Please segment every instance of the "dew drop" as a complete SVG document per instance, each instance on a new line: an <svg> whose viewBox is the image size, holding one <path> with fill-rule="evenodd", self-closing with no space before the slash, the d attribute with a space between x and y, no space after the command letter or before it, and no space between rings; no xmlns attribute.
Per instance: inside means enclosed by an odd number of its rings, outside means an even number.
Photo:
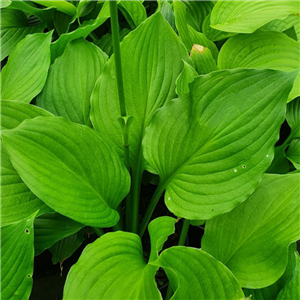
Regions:
<svg viewBox="0 0 300 300"><path fill-rule="evenodd" d="M169 200L171 200L170 196L168 199Z"/></svg>
<svg viewBox="0 0 300 300"><path fill-rule="evenodd" d="M26 227L25 232L26 234L30 234L29 228L28 230Z"/></svg>
<svg viewBox="0 0 300 300"><path fill-rule="evenodd" d="M237 169L234 169L234 172L237 172Z"/></svg>
<svg viewBox="0 0 300 300"><path fill-rule="evenodd" d="M267 157L269 157L268 153L266 156Z"/></svg>
<svg viewBox="0 0 300 300"><path fill-rule="evenodd" d="M244 165L241 167L245 169L247 167Z"/></svg>
<svg viewBox="0 0 300 300"><path fill-rule="evenodd" d="M27 219L27 222L31 221L29 220L31 219Z"/></svg>

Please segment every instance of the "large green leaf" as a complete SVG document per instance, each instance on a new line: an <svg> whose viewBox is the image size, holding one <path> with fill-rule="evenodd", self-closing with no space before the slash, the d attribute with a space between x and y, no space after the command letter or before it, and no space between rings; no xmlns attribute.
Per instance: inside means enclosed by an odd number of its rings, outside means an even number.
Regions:
<svg viewBox="0 0 300 300"><path fill-rule="evenodd" d="M300 258L298 253L295 253L296 259L296 265L294 271L290 280L280 292L276 300L286 300L299 299L300 297L300 290L299 286L300 278Z"/></svg>
<svg viewBox="0 0 300 300"><path fill-rule="evenodd" d="M155 111L175 96L175 81L181 70L182 66L182 58L189 62L188 53L170 26L160 13L156 13L141 24L138 28L127 35L121 43L121 52L126 105L128 116L134 116L130 128L129 146L130 150L130 161L131 165L135 165L142 160L141 142L144 134L144 130L149 124ZM97 82L91 98L92 103L91 118L93 124L96 130L113 141L121 153L123 153L123 145L121 128L118 119L120 116L119 104L116 79L115 74L115 63L113 55L106 65L103 72Z"/></svg>
<svg viewBox="0 0 300 300"><path fill-rule="evenodd" d="M144 260L143 255L143 251L140 239L137 235L131 233L118 231L120 232L108 233L98 239L94 243L87 245L77 263L73 266L68 274L64 290L64 300L68 300L79 299L83 300L88 299L106 300L125 299L141 299L158 300L162 298L156 286L154 277L158 267L147 265Z"/></svg>
<svg viewBox="0 0 300 300"><path fill-rule="evenodd" d="M97 227L109 227L114 225L118 222L119 216L116 209L128 192L130 187L130 178L128 172L123 163L111 145L94 131L86 126L73 123L61 117L38 117L31 120L25 120L21 125L14 129L1 132L5 148L14 166L27 186L43 201L56 211L81 223Z"/></svg>
<svg viewBox="0 0 300 300"><path fill-rule="evenodd" d="M288 263L285 271L283 275L273 284L264 288L260 289L244 289L244 291L245 295L251 297L250 299L253 300L275 300L281 290L290 279L292 275L295 268L296 262L295 251L296 253L296 243L294 243L290 245L288 253Z"/></svg>
<svg viewBox="0 0 300 300"><path fill-rule="evenodd" d="M32 0L34 2L41 5L48 7L53 7L57 9L58 11L62 12L71 16L73 16L77 13L76 6L75 6L71 3L65 0L53 1L49 0L45 1L45 0L40 1Z"/></svg>
<svg viewBox="0 0 300 300"><path fill-rule="evenodd" d="M34 214L15 224L6 226L1 228L1 299L10 300L25 300L29 299L32 286L33 264L34 260L33 233L33 222L36 214Z"/></svg>
<svg viewBox="0 0 300 300"><path fill-rule="evenodd" d="M2 144L1 145L1 226L5 226L16 222L23 219L38 210L39 210L39 214L52 210L34 195L24 183L13 166ZM39 116L52 116L51 114L35 106L23 102L13 101L7 101L3 100L1 103L1 130L13 129L26 119L30 119Z"/></svg>
<svg viewBox="0 0 300 300"><path fill-rule="evenodd" d="M239 67L264 69L268 68L286 71L290 71L299 69L300 44L282 33L278 32L271 32L259 31L252 34L241 34L230 38L222 47L218 57L218 67L224 69L239 68ZM296 97L300 95L300 78L299 75L289 96L288 101L292 100Z"/></svg>
<svg viewBox="0 0 300 300"><path fill-rule="evenodd" d="M104 299L109 299L113 300L118 299L142 299L157 300L162 299L161 295L157 288L154 276L159 266L147 264L144 259L141 241L138 235L126 232L119 231L112 233L108 233L102 236L93 243L87 246L76 264L71 269L68 275L64 291L64 299L95 299L99 300ZM158 253L162 248L169 235L173 233L175 229L174 226L176 219L168 217L162 217L156 219L149 224L149 230L151 241L151 250L149 263L157 259Z"/></svg>
<svg viewBox="0 0 300 300"><path fill-rule="evenodd" d="M37 33L38 32L42 32L45 27L44 23L36 22L31 23L31 20L27 19L26 15L21 11L14 10L10 9L5 9L1 11L1 61L13 51L13 50L20 41L29 34Z"/></svg>
<svg viewBox="0 0 300 300"><path fill-rule="evenodd" d="M294 139L289 146L289 147L286 154L287 158L291 161L296 169L300 170L300 139Z"/></svg>
<svg viewBox="0 0 300 300"><path fill-rule="evenodd" d="M240 300L244 299L244 294L239 284L233 275L222 263L215 259L204 251L193 248L179 246L175 247L172 247L162 252L158 260L154 264L164 268L170 281L172 288L175 292L171 300L180 300L184 299L195 300L235 300L233 299Z"/></svg>
<svg viewBox="0 0 300 300"><path fill-rule="evenodd" d="M14 50L10 55L7 63L2 70L1 75L1 95L2 99L13 100L17 100L29 103L42 89L45 83L50 62L50 47L52 31L46 34L42 33L37 33L27 36L20 42L18 44Z"/></svg>
<svg viewBox="0 0 300 300"><path fill-rule="evenodd" d="M77 232L84 227L84 225L74 221L59 214L55 213L56 214L44 214L36 219L34 223L34 230L35 228L34 237L35 255L39 255L41 253L45 250L53 246L56 242Z"/></svg>
<svg viewBox="0 0 300 300"><path fill-rule="evenodd" d="M102 9L100 10L99 14L95 20L91 20L83 22L83 24L73 31L68 33L62 34L55 42L51 44L51 60L53 61L58 57L63 54L65 48L68 43L74 40L82 37L85 38L94 30L104 23L109 17L110 16L109 5L108 1L106 1L103 5Z"/></svg>
<svg viewBox="0 0 300 300"><path fill-rule="evenodd" d="M197 31L192 27L188 24L188 18L186 12L187 8L185 4L181 1L175 1L173 4L175 15L175 21L181 40L190 52L194 44L197 44L202 45L210 49L214 58L216 59L218 52L216 45L211 41L202 33Z"/></svg>
<svg viewBox="0 0 300 300"><path fill-rule="evenodd" d="M147 17L146 10L141 1L120 1L118 5L119 10L122 12L130 26L133 29L139 26Z"/></svg>
<svg viewBox="0 0 300 300"><path fill-rule="evenodd" d="M243 287L254 288L262 288L272 284L284 273L287 263L287 252L289 244L300 238L299 189L299 184L300 174L291 174L287 175L265 175L255 192L243 203L230 212L207 222L206 221L205 232L202 242L203 249L225 264L234 274Z"/></svg>
<svg viewBox="0 0 300 300"><path fill-rule="evenodd" d="M90 108L90 97L96 81L100 75L107 60L107 56L100 48L82 38L73 41L68 44L62 56L56 59L50 70L44 89L37 99L37 105L46 109L56 115L62 116L74 122L90 125L91 123L89 118Z"/></svg>
<svg viewBox="0 0 300 300"><path fill-rule="evenodd" d="M284 19L291 14L299 13L299 3L296 1L218 1L214 7L211 14L211 26L216 29L223 31L241 33L252 33L260 27L275 19Z"/></svg>
<svg viewBox="0 0 300 300"><path fill-rule="evenodd" d="M295 77L295 73L286 73L281 71L249 69L237 69L217 71L197 77L189 86L190 92L186 97L171 101L156 113L150 125L147 129L143 142L144 156L152 168L160 177L160 190L166 189L165 202L169 210L176 215L191 220L207 220L231 210L245 199L252 193L273 159L273 147L278 137L278 132L285 115L285 102Z"/></svg>

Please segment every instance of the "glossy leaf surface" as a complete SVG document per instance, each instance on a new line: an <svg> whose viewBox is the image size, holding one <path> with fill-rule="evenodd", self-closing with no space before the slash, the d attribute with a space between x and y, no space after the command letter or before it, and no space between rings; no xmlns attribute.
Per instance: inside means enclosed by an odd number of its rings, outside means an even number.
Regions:
<svg viewBox="0 0 300 300"><path fill-rule="evenodd" d="M96 81L100 75L107 60L107 55L99 48L93 44L83 39L77 39L68 44L62 56L56 59L54 63L51 67L49 73L45 86L42 92L38 97L37 101L37 105L51 112L55 115L62 116L74 122L89 125L91 124L89 117L90 109L90 97Z"/></svg>
<svg viewBox="0 0 300 300"><path fill-rule="evenodd" d="M34 238L35 254L36 256L40 254L45 250L53 246L56 242L77 232L84 227L84 225L74 221L61 215L57 213L51 214L44 214L36 219L34 223L34 230L35 228Z"/></svg>
<svg viewBox="0 0 300 300"><path fill-rule="evenodd" d="M273 147L278 137L278 132L285 115L285 103L296 74L270 70L246 70L239 69L218 71L197 77L189 86L191 91L186 98L171 101L156 113L150 125L147 129L143 143L144 155L148 163L160 177L160 187L166 189L165 202L169 210L177 216L192 220L207 220L232 209L247 198L254 190L266 170L270 164L273 156Z"/></svg>
<svg viewBox="0 0 300 300"><path fill-rule="evenodd" d="M158 260L154 264L161 266L166 272L171 284L174 294L171 300L179 300L183 299L198 300L235 300L233 299L240 300L244 299L244 295L239 284L229 269L204 251L193 248L179 246L166 249L162 252Z"/></svg>
<svg viewBox="0 0 300 300"><path fill-rule="evenodd" d="M47 205L36 197L29 189L22 180L12 164L6 152L2 142L1 147L1 226L5 226L21 220L39 210L38 215L48 211L52 211ZM39 116L47 116L51 117L52 115L46 111L35 106L23 102L15 101L9 101L1 100L1 130L13 129L26 119L30 119Z"/></svg>
<svg viewBox="0 0 300 300"><path fill-rule="evenodd" d="M255 192L243 203L230 212L205 223L205 232L202 242L203 249L225 264L234 274L243 287L254 288L262 288L272 284L284 273L287 263L287 251L289 244L299 239L300 233L299 196L300 198L299 184L300 174L291 174L287 175L265 175Z"/></svg>
<svg viewBox="0 0 300 300"><path fill-rule="evenodd" d="M218 64L219 68L226 69L237 68L241 67L246 68L255 68L264 69L268 68L286 71L292 71L298 69L299 67L300 44L294 40L279 32L271 32L259 31L252 34L243 34L232 37L223 45L218 58ZM300 79L299 75L295 82L295 83L288 100L289 101L300 95Z"/></svg>
<svg viewBox="0 0 300 300"><path fill-rule="evenodd" d="M34 234L33 231L33 225L35 213L27 218L17 223L10 225L1 228L1 299L5 299L24 300L29 298L31 292L32 284L34 254L33 239Z"/></svg>
<svg viewBox="0 0 300 300"><path fill-rule="evenodd" d="M156 13L141 24L138 28L127 35L121 43L121 48L122 64L126 106L128 116L133 116L130 132L129 142L130 146L130 162L132 166L141 156L141 142L145 129L149 124L155 111L175 96L175 80L181 71L182 65L181 59L189 60L188 53L170 26L160 13ZM112 56L106 65L102 74L97 82L91 98L92 103L91 118L93 124L96 130L113 141L118 148L121 155L123 152L123 143L120 125L118 120L120 113L115 72L115 67L114 56Z"/></svg>
<svg viewBox="0 0 300 300"><path fill-rule="evenodd" d="M2 70L1 75L1 95L2 99L11 100L16 100L29 103L42 89L45 83L50 62L50 47L52 31L46 34L42 33L38 33L31 35L29 35L21 41L10 55L7 63Z"/></svg>
<svg viewBox="0 0 300 300"><path fill-rule="evenodd" d="M83 224L98 227L109 227L115 225L120 217L115 209L129 191L130 182L129 173L111 145L87 126L76 124L59 117L48 118L44 117L38 117L32 120L26 120L18 127L9 131L2 132L2 138L6 149L14 166L23 180L34 193L54 210ZM23 148L27 150L25 154Z"/></svg>
<svg viewBox="0 0 300 300"><path fill-rule="evenodd" d="M299 13L299 6L297 1L258 1L260 2L252 1L218 1L214 7L211 14L211 26L216 29L229 32L246 33L252 33L260 27L275 19L285 19L290 14Z"/></svg>
<svg viewBox="0 0 300 300"><path fill-rule="evenodd" d="M71 269L67 278L64 290L64 300L79 299L83 300L88 299L107 300L124 299L145 299L158 300L162 298L156 286L154 276L158 267L145 264L143 256L143 250L139 236L132 233L118 231L113 233L108 233L102 236L93 243L88 245L83 252L77 263Z"/></svg>

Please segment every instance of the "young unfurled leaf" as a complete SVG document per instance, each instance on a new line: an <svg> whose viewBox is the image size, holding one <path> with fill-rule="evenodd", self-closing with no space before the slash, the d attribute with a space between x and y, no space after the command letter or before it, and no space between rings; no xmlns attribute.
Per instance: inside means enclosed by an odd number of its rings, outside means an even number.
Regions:
<svg viewBox="0 0 300 300"><path fill-rule="evenodd" d="M7 63L2 70L1 75L1 95L2 99L11 100L16 100L29 103L42 89L45 83L50 62L50 47L52 31L46 34L42 33L36 33L28 36L21 41L10 55Z"/></svg>
<svg viewBox="0 0 300 300"><path fill-rule="evenodd" d="M1 228L1 299L12 299L21 300L28 299L30 295L32 287L32 282L34 254L34 250L33 239L34 239L33 224L36 213L14 224L6 226Z"/></svg>
<svg viewBox="0 0 300 300"><path fill-rule="evenodd" d="M231 210L245 199L253 192L272 160L274 144L278 138L278 133L285 116L285 103L296 74L272 70L242 69L217 71L197 77L189 86L190 92L185 98L172 100L155 114L152 121L147 129L143 142L144 156L152 168L160 177L160 189L166 189L165 198L165 203L169 210L177 216L192 220L207 220Z"/></svg>
<svg viewBox="0 0 300 300"><path fill-rule="evenodd" d="M57 213L51 214L45 214L35 219L34 226L34 236L35 256L39 255L45 250L53 246L56 242L77 232L84 227L84 225L74 221Z"/></svg>
<svg viewBox="0 0 300 300"><path fill-rule="evenodd" d="M202 242L203 249L225 264L233 273L243 287L254 288L262 288L272 284L281 277L285 270L287 263L287 250L289 245L300 238L299 189L300 174L291 174L287 175L265 175L255 192L243 203L230 212L214 219L206 222L205 233Z"/></svg>
<svg viewBox="0 0 300 300"><path fill-rule="evenodd" d="M60 117L47 118L42 116L31 120L26 120L18 127L9 131L2 131L2 137L5 148L14 166L25 183L38 197L56 211L81 223L97 227L109 227L114 225L118 222L119 216L116 209L128 192L130 187L130 178L127 170L111 144L101 137L91 129L86 126L73 123Z"/></svg>
<svg viewBox="0 0 300 300"><path fill-rule="evenodd" d="M239 284L233 274L222 263L215 259L207 253L198 249L179 246L175 247L172 247L163 251L158 260L152 263L163 268L166 272L171 284L174 294L171 300L179 300L183 299L196 300L240 300L244 299L244 294Z"/></svg>
<svg viewBox="0 0 300 300"><path fill-rule="evenodd" d="M299 68L299 64L300 44L294 40L279 32L274 32L258 31L252 34L241 34L230 38L223 46L218 57L218 66L223 69L240 68L240 67L247 68L255 68L264 69L268 68L286 71L291 71ZM288 101L292 100L296 97L300 95L300 76L295 81L294 86L289 96Z"/></svg>
<svg viewBox="0 0 300 300"><path fill-rule="evenodd" d="M299 13L299 3L296 1L262 1L258 2L254 1L218 1L214 7L211 14L211 27L223 31L241 33L251 33L253 32L262 26L273 20L280 19L284 19L291 14Z"/></svg>
<svg viewBox="0 0 300 300"><path fill-rule="evenodd" d="M202 45L210 49L215 60L217 58L218 52L216 45L211 41L202 33L197 31L187 23L186 6L183 2L179 1L176 1L173 3L175 15L175 21L177 29L178 29L179 35L184 44L189 51L191 50L194 44L197 44Z"/></svg>
<svg viewBox="0 0 300 300"><path fill-rule="evenodd" d="M38 210L39 210L38 215L46 212L53 211L48 206L34 195L24 183L13 166L4 148L2 142L1 147L1 226L5 226L19 221ZM1 100L1 130L7 130L15 128L26 119L30 119L39 116L54 116L41 108L22 102L16 101L9 101Z"/></svg>
<svg viewBox="0 0 300 300"><path fill-rule="evenodd" d="M29 34L37 33L38 32L42 32L45 27L45 23L37 22L33 25L30 24L25 14L21 11L10 9L1 10L1 61L13 51L17 44Z"/></svg>
<svg viewBox="0 0 300 300"><path fill-rule="evenodd" d="M64 117L74 122L90 125L91 123L89 118L90 106L90 97L96 81L100 75L107 60L107 55L96 46L89 42L83 39L77 39L68 44L62 56L56 59L54 63L51 67L49 73L44 89L37 99L37 105L46 109L56 115Z"/></svg>
<svg viewBox="0 0 300 300"><path fill-rule="evenodd" d="M188 54L184 46L170 26L160 13L156 13L141 24L138 28L127 35L121 43L121 53L125 96L127 115L133 117L129 135L130 161L131 166L135 165L143 161L142 155L141 144L145 129L149 124L156 110L158 109L175 96L175 82L182 69L182 59L190 61ZM97 82L91 98L92 103L91 114L91 119L95 129L112 141L118 148L121 155L123 152L123 144L121 131L118 119L120 115L117 85L115 74L115 61L113 55L106 65L103 72Z"/></svg>

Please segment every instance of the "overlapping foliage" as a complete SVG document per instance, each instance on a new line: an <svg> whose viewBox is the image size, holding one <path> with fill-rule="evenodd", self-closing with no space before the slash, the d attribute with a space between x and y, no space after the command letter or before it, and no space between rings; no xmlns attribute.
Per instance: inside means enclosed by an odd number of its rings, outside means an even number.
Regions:
<svg viewBox="0 0 300 300"><path fill-rule="evenodd" d="M70 270L65 284L63 300L83 299L149 299L241 300L251 296L253 300L294 300L299 298L299 257L295 242L300 239L300 106L299 75L300 63L299 3L295 1L116 1L75 1L1 1L1 266L1 295L3 299L29 300L32 287L34 257L47 249L51 250L53 263L61 263L81 247L86 233L94 233L100 237L85 247L78 261ZM184 246L189 226L206 223L200 249ZM140 195L145 183L156 186L150 203L146 205ZM165 270L164 282L170 284L167 293L158 288L156 276L158 270ZM169 241L183 222L178 245ZM155 208L161 216L153 219L152 215ZM290 129L288 135L282 135L284 127ZM168 214L164 217L162 213L165 204ZM150 242L144 234L148 227ZM115 17L118 4L119 23Z"/></svg>

